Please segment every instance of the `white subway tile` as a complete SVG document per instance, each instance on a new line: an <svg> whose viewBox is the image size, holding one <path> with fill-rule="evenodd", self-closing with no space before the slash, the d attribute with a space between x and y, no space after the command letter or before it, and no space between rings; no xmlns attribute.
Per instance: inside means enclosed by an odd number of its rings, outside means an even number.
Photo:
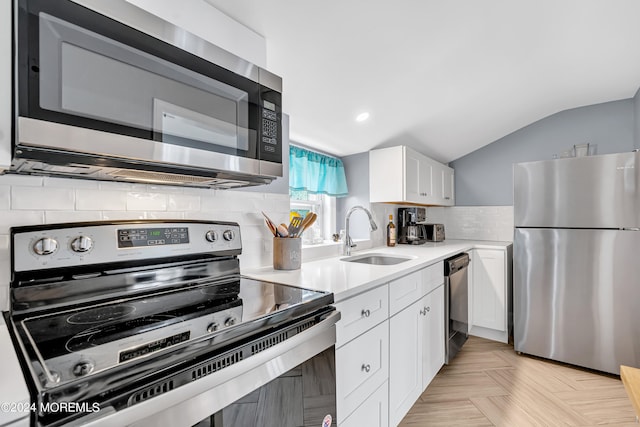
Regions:
<svg viewBox="0 0 640 427"><path fill-rule="evenodd" d="M147 185L145 184L131 183L111 181L99 181L99 189L111 190L130 191L136 191L147 192Z"/></svg>
<svg viewBox="0 0 640 427"><path fill-rule="evenodd" d="M126 210L127 204L127 193L123 191L105 190L98 190L78 189L76 192L76 210L81 211L104 211L109 210L118 211L122 211Z"/></svg>
<svg viewBox="0 0 640 427"><path fill-rule="evenodd" d="M127 192L126 201L126 209L129 211L162 211L167 210L167 195L160 193L136 192L129 191L131 192Z"/></svg>
<svg viewBox="0 0 640 427"><path fill-rule="evenodd" d="M137 211L102 211L102 215L103 219L108 221L113 220L128 220L145 219L145 212L141 211L135 212Z"/></svg>
<svg viewBox="0 0 640 427"><path fill-rule="evenodd" d="M184 219L184 212L168 211L161 211L157 212L145 212L145 219L165 219L174 220Z"/></svg>
<svg viewBox="0 0 640 427"><path fill-rule="evenodd" d="M15 226L42 224L44 223L44 211L0 211L0 234L9 234L9 228Z"/></svg>
<svg viewBox="0 0 640 427"><path fill-rule="evenodd" d="M201 198L198 196L182 194L168 194L168 209L172 211L200 211L201 203Z"/></svg>
<svg viewBox="0 0 640 427"><path fill-rule="evenodd" d="M100 211L45 211L45 223L50 224L58 223L75 222L94 221L98 221L102 220L102 215Z"/></svg>
<svg viewBox="0 0 640 427"><path fill-rule="evenodd" d="M73 188L78 189L78 188L97 189L99 188L99 181L94 180L82 179L61 178L57 177L43 177L43 183L45 187Z"/></svg>
<svg viewBox="0 0 640 427"><path fill-rule="evenodd" d="M0 185L23 186L34 186L38 187L43 185L43 177L37 176L24 175L8 174L0 176Z"/></svg>
<svg viewBox="0 0 640 427"><path fill-rule="evenodd" d="M34 210L38 209L49 210L73 210L75 206L75 193L73 189L59 188L31 187L13 186L11 190L11 207L15 210Z"/></svg>
<svg viewBox="0 0 640 427"><path fill-rule="evenodd" d="M169 185L162 185L148 184L146 189L150 192L156 192L170 194L183 194L186 187L182 187Z"/></svg>
<svg viewBox="0 0 640 427"><path fill-rule="evenodd" d="M0 210L6 210L10 209L11 195L11 187L7 185L0 185Z"/></svg>

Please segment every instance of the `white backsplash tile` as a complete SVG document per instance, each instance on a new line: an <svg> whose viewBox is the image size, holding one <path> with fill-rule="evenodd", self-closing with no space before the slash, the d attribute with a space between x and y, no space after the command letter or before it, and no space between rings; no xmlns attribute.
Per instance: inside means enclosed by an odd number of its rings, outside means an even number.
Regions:
<svg viewBox="0 0 640 427"><path fill-rule="evenodd" d="M84 180L67 178L49 177L43 177L43 185L46 187L74 188L77 189L79 188L94 189L94 190L99 188L99 181L91 180Z"/></svg>
<svg viewBox="0 0 640 427"><path fill-rule="evenodd" d="M102 215L100 211L45 211L44 215L45 217L45 223L50 224L72 222L97 221L102 220Z"/></svg>
<svg viewBox="0 0 640 427"><path fill-rule="evenodd" d="M168 194L168 210L173 211L200 211L201 205L201 198L200 196L185 194Z"/></svg>
<svg viewBox="0 0 640 427"><path fill-rule="evenodd" d="M11 174L8 174L0 176L0 185L21 186L34 186L39 187L43 186L43 177L36 176L20 175Z"/></svg>
<svg viewBox="0 0 640 427"><path fill-rule="evenodd" d="M11 187L8 185L0 185L0 210L8 210L10 209L11 199Z"/></svg>
<svg viewBox="0 0 640 427"><path fill-rule="evenodd" d="M51 188L39 187L13 186L11 190L11 210L34 210L38 209L49 210L74 210L75 206L75 190L68 188Z"/></svg>
<svg viewBox="0 0 640 427"><path fill-rule="evenodd" d="M514 223L512 206L462 206L458 207L436 208L435 209L444 209L444 221L446 232L447 239L461 239L503 241L511 241L513 237L513 229ZM434 208L429 208L428 213Z"/></svg>
<svg viewBox="0 0 640 427"><path fill-rule="evenodd" d="M102 211L102 216L104 221L119 220L128 220L145 219L146 212L142 211Z"/></svg>
<svg viewBox="0 0 640 427"><path fill-rule="evenodd" d="M146 211L144 217L146 219L152 219L179 220L184 219L184 212L168 211L162 211L152 212Z"/></svg>
<svg viewBox="0 0 640 427"><path fill-rule="evenodd" d="M126 196L126 209L129 211L145 211L149 210L154 211L162 211L167 210L167 194L163 193L157 193L141 192L129 191Z"/></svg>
<svg viewBox="0 0 640 427"><path fill-rule="evenodd" d="M101 211L109 210L118 211L122 211L126 210L127 204L127 193L123 191L105 190L100 190L76 189L76 210L85 211L92 211L90 210Z"/></svg>
<svg viewBox="0 0 640 427"><path fill-rule="evenodd" d="M0 211L0 234L9 234L10 227L17 226L40 224L44 224L44 211Z"/></svg>

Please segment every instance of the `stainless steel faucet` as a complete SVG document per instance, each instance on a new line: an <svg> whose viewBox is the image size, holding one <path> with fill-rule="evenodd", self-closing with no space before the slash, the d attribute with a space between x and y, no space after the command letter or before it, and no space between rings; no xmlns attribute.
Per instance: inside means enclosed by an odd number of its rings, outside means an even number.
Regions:
<svg viewBox="0 0 640 427"><path fill-rule="evenodd" d="M351 208L347 213L345 219L345 233L343 247L343 255L351 256L351 248L358 246L352 242L349 231L349 225L350 217L353 212L357 210L363 210L367 214L370 224L371 231L377 230L377 226L374 220L370 211L362 206L358 205Z"/></svg>

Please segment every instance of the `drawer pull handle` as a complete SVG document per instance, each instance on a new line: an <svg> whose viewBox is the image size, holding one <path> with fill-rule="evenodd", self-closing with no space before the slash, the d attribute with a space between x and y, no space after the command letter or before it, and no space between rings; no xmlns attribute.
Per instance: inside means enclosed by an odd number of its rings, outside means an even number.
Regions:
<svg viewBox="0 0 640 427"><path fill-rule="evenodd" d="M370 314L370 310L366 309L363 309L361 313L362 316L365 317L369 317L371 313Z"/></svg>
<svg viewBox="0 0 640 427"><path fill-rule="evenodd" d="M420 310L420 314L426 316L429 311L430 311L430 307L428 305L426 308L425 306L423 310Z"/></svg>
<svg viewBox="0 0 640 427"><path fill-rule="evenodd" d="M361 368L361 370L366 372L369 373L371 368L369 364L363 364Z"/></svg>

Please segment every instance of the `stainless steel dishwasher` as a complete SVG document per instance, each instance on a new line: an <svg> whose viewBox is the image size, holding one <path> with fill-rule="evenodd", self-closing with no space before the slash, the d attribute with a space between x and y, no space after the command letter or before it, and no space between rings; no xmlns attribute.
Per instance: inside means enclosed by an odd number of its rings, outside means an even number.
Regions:
<svg viewBox="0 0 640 427"><path fill-rule="evenodd" d="M469 255L465 253L461 253L444 261L445 289L445 363L448 364L454 358L468 338L468 275Z"/></svg>

